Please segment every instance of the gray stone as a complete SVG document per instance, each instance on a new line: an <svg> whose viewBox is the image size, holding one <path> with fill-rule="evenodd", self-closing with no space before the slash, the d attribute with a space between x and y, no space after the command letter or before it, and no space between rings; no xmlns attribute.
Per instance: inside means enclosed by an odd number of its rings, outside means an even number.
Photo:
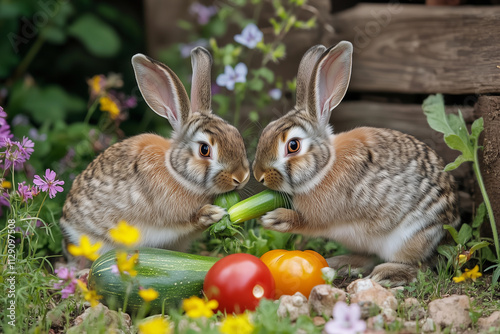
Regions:
<svg viewBox="0 0 500 334"><path fill-rule="evenodd" d="M131 319L129 315L125 313L119 313L112 310L100 303L94 307L87 308L84 313L75 318L73 327L69 328L67 332L69 334L83 334L87 333L86 329L94 323L99 321L102 319L110 332L113 331L118 334L130 332L131 323Z"/></svg>
<svg viewBox="0 0 500 334"><path fill-rule="evenodd" d="M451 327L455 329L464 328L468 328L471 323L471 319L469 315L469 311L470 305L468 296L462 295L453 295L449 297L435 300L429 303L428 308L429 315L434 321L437 326L442 327Z"/></svg>
<svg viewBox="0 0 500 334"><path fill-rule="evenodd" d="M279 307L277 311L278 316L283 318L288 317L292 321L296 321L300 315L309 315L309 306L307 298L299 292L297 292L292 296L288 295L284 295L280 297L279 301L280 303Z"/></svg>
<svg viewBox="0 0 500 334"><path fill-rule="evenodd" d="M495 311L489 317L479 318L477 324L481 329L485 330L489 330L491 328L493 328L500 329L500 311Z"/></svg>
<svg viewBox="0 0 500 334"><path fill-rule="evenodd" d="M319 315L325 315L331 317L333 313L333 309L335 304L339 301L346 301L346 294L343 290L335 288L330 285L322 284L314 287L311 291L309 298L309 304L312 311Z"/></svg>

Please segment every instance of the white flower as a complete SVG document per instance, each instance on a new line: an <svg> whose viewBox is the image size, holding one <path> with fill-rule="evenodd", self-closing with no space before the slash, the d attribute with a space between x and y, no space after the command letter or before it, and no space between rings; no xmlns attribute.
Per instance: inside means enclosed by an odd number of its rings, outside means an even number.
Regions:
<svg viewBox="0 0 500 334"><path fill-rule="evenodd" d="M246 82L246 77L248 70L246 64L240 63L235 66L234 70L230 65L225 65L225 72L217 77L216 81L217 85L222 86L220 87L225 87L230 90L234 90L235 83L239 82L242 83Z"/></svg>
<svg viewBox="0 0 500 334"><path fill-rule="evenodd" d="M239 43L251 49L255 48L255 47L263 38L263 34L254 23L250 23L243 29L242 33L234 36L234 40Z"/></svg>
<svg viewBox="0 0 500 334"><path fill-rule="evenodd" d="M282 91L278 88L274 88L269 91L269 96L274 100L278 100L280 99L282 95Z"/></svg>

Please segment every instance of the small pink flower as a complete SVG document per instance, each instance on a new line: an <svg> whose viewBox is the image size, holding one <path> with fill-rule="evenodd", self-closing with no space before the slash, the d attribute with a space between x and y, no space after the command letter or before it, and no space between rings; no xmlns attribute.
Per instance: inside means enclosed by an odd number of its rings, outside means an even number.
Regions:
<svg viewBox="0 0 500 334"><path fill-rule="evenodd" d="M76 289L77 281L75 277L75 268L71 268L69 271L67 267L62 267L54 271L60 279L57 283L54 284L53 288L58 290L61 289L61 297L64 299L68 298L70 295L74 294Z"/></svg>
<svg viewBox="0 0 500 334"><path fill-rule="evenodd" d="M23 183L18 183L18 192L17 190L18 195L22 198L22 202L23 202L27 203L28 199L32 199L33 198L33 194L29 186L27 186L25 181L21 182Z"/></svg>
<svg viewBox="0 0 500 334"><path fill-rule="evenodd" d="M334 307L333 312L333 320L328 321L325 325L324 330L327 334L354 334L363 333L366 328L366 323L360 319L361 315L361 310L358 304L352 304L349 306L343 302L337 302Z"/></svg>
<svg viewBox="0 0 500 334"><path fill-rule="evenodd" d="M55 172L50 170L51 169L47 169L43 181L40 176L36 175L35 175L33 183L38 186L40 187L41 191L45 192L49 191L49 196L50 198L54 198L57 192L62 192L64 189L59 185L64 185L64 181L56 180L55 181L56 174Z"/></svg>

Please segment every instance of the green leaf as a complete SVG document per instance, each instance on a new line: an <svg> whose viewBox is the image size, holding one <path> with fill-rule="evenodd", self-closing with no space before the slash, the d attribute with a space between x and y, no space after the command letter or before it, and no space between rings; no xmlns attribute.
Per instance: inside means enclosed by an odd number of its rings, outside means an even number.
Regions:
<svg viewBox="0 0 500 334"><path fill-rule="evenodd" d="M493 273L492 278L492 286L496 285L497 281L498 282L500 275L500 265L497 265L497 267Z"/></svg>
<svg viewBox="0 0 500 334"><path fill-rule="evenodd" d="M443 227L444 229L448 230L448 231L454 240L456 244L460 244L459 242L458 233L455 228L450 225L445 224Z"/></svg>
<svg viewBox="0 0 500 334"><path fill-rule="evenodd" d="M446 135L447 134L453 134L454 132L448 123L448 120L446 116L445 109L444 100L442 94L437 94L435 95L431 95L425 99L422 105L423 110L429 124L431 128Z"/></svg>
<svg viewBox="0 0 500 334"><path fill-rule="evenodd" d="M452 114L447 115L448 122L450 126L453 130L459 137L464 144L465 149L469 151L466 156L470 154L473 158L473 152L474 148L472 143L470 140L469 135L465 121L462 114L459 109L458 115Z"/></svg>
<svg viewBox="0 0 500 334"><path fill-rule="evenodd" d="M463 163L468 161L470 160L465 159L463 155L459 155L454 162L450 163L445 166L444 171L449 171L453 170L457 168Z"/></svg>
<svg viewBox="0 0 500 334"><path fill-rule="evenodd" d="M84 14L77 19L68 29L68 33L82 42L82 43L91 54L100 57L111 57L117 54L121 45L119 36L111 26L104 22L96 16L92 14Z"/></svg>
<svg viewBox="0 0 500 334"><path fill-rule="evenodd" d="M486 214L486 207L484 202L482 203L481 203L477 209L476 214L474 217L472 224L472 227L476 229L480 227L482 224L485 218Z"/></svg>
<svg viewBox="0 0 500 334"><path fill-rule="evenodd" d="M48 42L50 42L54 44L61 44L65 42L67 37L64 31L60 28L53 26L48 26L42 30L42 34Z"/></svg>
<svg viewBox="0 0 500 334"><path fill-rule="evenodd" d="M438 253L446 257L448 260L451 259L455 258L457 252L455 247L450 245L440 245L437 249Z"/></svg>
<svg viewBox="0 0 500 334"><path fill-rule="evenodd" d="M459 232L458 233L458 244L464 245L471 239L472 235L472 228L471 226L467 224L463 224Z"/></svg>
<svg viewBox="0 0 500 334"><path fill-rule="evenodd" d="M490 247L482 249L481 254L481 260L485 260L491 262L495 262L496 260L496 256Z"/></svg>
<svg viewBox="0 0 500 334"><path fill-rule="evenodd" d="M258 122L259 118L259 115L257 111L254 110L249 113L249 119L253 122Z"/></svg>
<svg viewBox="0 0 500 334"><path fill-rule="evenodd" d="M471 127L471 138L477 145L477 141L480 135L484 129L484 121L482 117L477 119L473 122L473 123Z"/></svg>
<svg viewBox="0 0 500 334"><path fill-rule="evenodd" d="M487 247L491 244L490 243L486 241L481 241L483 242L472 243L469 245L467 246L471 247L469 251L472 253L476 251L485 247Z"/></svg>
<svg viewBox="0 0 500 334"><path fill-rule="evenodd" d="M272 83L274 80L274 75L273 71L268 68L264 67L261 68L253 71L254 75L259 76L265 79L268 83Z"/></svg>
<svg viewBox="0 0 500 334"><path fill-rule="evenodd" d="M250 90L259 91L260 91L263 89L264 85L264 81L258 78L255 78L249 81L248 82L248 86Z"/></svg>
<svg viewBox="0 0 500 334"><path fill-rule="evenodd" d="M35 87L28 88L22 87L16 92L15 96L22 109L33 117L36 122L43 123L48 120L54 122L60 120L64 120L69 112L76 111L81 111L85 109L85 102L79 97L66 93L61 87L54 85L43 88Z"/></svg>
<svg viewBox="0 0 500 334"><path fill-rule="evenodd" d="M445 143L451 148L455 150L457 150L463 153L463 156L466 161L473 161L474 157L473 153L471 150L472 148L469 142L464 142L462 138L458 135L454 134L445 134L444 139Z"/></svg>

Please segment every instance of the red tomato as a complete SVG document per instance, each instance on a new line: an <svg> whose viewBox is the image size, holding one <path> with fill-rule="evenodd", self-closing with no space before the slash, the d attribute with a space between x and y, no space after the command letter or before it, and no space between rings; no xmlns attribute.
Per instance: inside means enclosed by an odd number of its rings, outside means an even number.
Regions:
<svg viewBox="0 0 500 334"><path fill-rule="evenodd" d="M254 310L257 306L262 298L273 299L275 292L275 285L273 277L267 266L258 258L249 254L233 254L219 260L215 264L208 272L205 278L203 290L208 299L214 299L218 301L219 305L218 310L229 313L241 313L247 310Z"/></svg>
<svg viewBox="0 0 500 334"><path fill-rule="evenodd" d="M275 281L276 287L276 299L283 295L292 295L299 291L308 298L311 291L314 286L325 283L322 277L321 268L328 267L326 260L318 253L310 250L302 251L288 251L279 249L270 251L266 253L260 258L270 269Z"/></svg>

